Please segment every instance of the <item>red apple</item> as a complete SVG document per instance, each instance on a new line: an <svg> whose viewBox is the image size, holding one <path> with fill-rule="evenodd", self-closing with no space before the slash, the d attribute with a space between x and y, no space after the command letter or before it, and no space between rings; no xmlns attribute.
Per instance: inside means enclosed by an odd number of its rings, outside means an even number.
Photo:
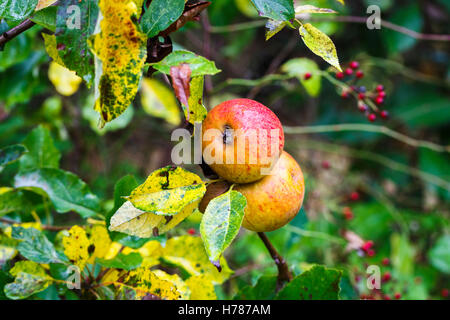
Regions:
<svg viewBox="0 0 450 320"><path fill-rule="evenodd" d="M238 183L247 183L256 181L267 175L275 164L284 147L284 135L281 123L275 114L267 107L253 100L247 99L234 99L219 104L209 112L202 125L202 132L203 136L202 147L204 160L219 176L231 182Z"/></svg>

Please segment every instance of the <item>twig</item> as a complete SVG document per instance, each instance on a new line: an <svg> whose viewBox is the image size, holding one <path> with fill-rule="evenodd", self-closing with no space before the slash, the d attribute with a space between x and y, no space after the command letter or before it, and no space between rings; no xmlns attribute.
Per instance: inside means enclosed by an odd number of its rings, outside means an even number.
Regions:
<svg viewBox="0 0 450 320"><path fill-rule="evenodd" d="M354 131L360 131L378 133L383 134L411 146L426 148L438 152L450 152L450 146L444 146L422 140L417 140L384 126L366 124L351 123L347 124L323 125L309 126L289 127L287 126L283 127L285 134L301 134L322 133L331 132Z"/></svg>
<svg viewBox="0 0 450 320"><path fill-rule="evenodd" d="M2 48L6 43L25 31L29 29L35 25L36 24L32 21L28 19L26 19L18 25L0 35L0 48Z"/></svg>
<svg viewBox="0 0 450 320"><path fill-rule="evenodd" d="M277 290L281 289L284 282L288 282L292 280L292 275L286 262L282 256L278 253L270 241L267 237L263 232L257 232L258 235L268 250L278 269Z"/></svg>
<svg viewBox="0 0 450 320"><path fill-rule="evenodd" d="M43 230L54 231L59 231L69 229L72 227L70 226L57 226L45 225L41 225L41 227ZM8 224L19 224L22 222L9 219L10 218L1 217L0 219L0 223L1 222Z"/></svg>
<svg viewBox="0 0 450 320"><path fill-rule="evenodd" d="M338 244L343 245L347 242L346 241L342 239L323 232L306 230L305 230L291 225L287 225L286 227L288 231L302 236L305 237L320 239L324 240Z"/></svg>

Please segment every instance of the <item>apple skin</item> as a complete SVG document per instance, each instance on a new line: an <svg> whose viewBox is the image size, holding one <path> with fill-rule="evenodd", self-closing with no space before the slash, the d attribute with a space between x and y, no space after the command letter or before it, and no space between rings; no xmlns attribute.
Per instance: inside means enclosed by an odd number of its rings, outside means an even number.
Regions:
<svg viewBox="0 0 450 320"><path fill-rule="evenodd" d="M247 198L247 205L242 226L249 230L260 232L266 232L278 229L291 221L297 214L301 208L303 202L305 191L304 177L301 168L294 158L284 150L271 173L271 174L256 182L242 185L236 185L233 189L242 193Z"/></svg>
<svg viewBox="0 0 450 320"><path fill-rule="evenodd" d="M248 199L242 226L249 230L260 232L264 232L273 231L283 226L292 220L298 213L303 203L305 188L303 173L298 163L288 153L283 151L271 174L256 182L245 184L235 184L233 189L242 193ZM228 190L231 184L226 181L218 181L208 185L205 195L200 204L200 211L204 212L209 202L214 198L222 194Z"/></svg>
<svg viewBox="0 0 450 320"><path fill-rule="evenodd" d="M276 115L268 108L262 104L253 100L247 99L233 99L224 102L214 107L207 115L202 125L203 138L208 129L216 129L221 132L221 136L217 136L211 141L205 141L202 138L202 151L209 145L216 150L223 150L223 163L210 163L206 162L219 176L233 183L247 183L256 181L260 179L264 176L260 169L271 168L277 160L283 149L284 145L284 132L280 121ZM256 147L247 142L242 150L238 150L237 143L238 139L250 134L251 130L258 130L263 129L265 131L256 131ZM277 138L279 139L276 152L271 152L270 144L271 142L271 130L276 129L278 130ZM234 163L226 163L225 152L230 152L234 157ZM268 161L264 164L263 153L264 147L267 151ZM233 133L227 140L226 135L228 129L232 129ZM256 159L256 163L249 163L251 158ZM266 139L261 135L266 134ZM241 163L237 163L239 158Z"/></svg>

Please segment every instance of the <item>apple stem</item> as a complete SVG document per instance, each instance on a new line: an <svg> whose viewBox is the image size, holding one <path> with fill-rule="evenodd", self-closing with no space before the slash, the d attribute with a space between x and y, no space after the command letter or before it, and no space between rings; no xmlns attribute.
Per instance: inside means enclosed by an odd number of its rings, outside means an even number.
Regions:
<svg viewBox="0 0 450 320"><path fill-rule="evenodd" d="M293 277L285 260L277 251L268 238L265 233L261 232L257 232L258 235L268 250L278 269L277 291L281 289L284 283L291 281Z"/></svg>

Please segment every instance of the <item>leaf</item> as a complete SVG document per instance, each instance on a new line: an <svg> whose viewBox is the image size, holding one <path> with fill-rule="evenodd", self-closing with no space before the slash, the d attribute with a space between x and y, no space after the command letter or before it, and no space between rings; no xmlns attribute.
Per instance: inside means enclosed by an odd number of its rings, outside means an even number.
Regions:
<svg viewBox="0 0 450 320"><path fill-rule="evenodd" d="M0 187L0 216L13 212L21 213L22 212L29 212L34 209L33 205L28 199L23 191L10 188L7 188L7 190L3 190Z"/></svg>
<svg viewBox="0 0 450 320"><path fill-rule="evenodd" d="M18 160L24 155L27 153L27 149L25 146L21 145L11 145L0 149L0 173L5 166Z"/></svg>
<svg viewBox="0 0 450 320"><path fill-rule="evenodd" d="M258 280L255 286L247 286L241 289L232 300L271 300L275 297L277 286L277 277L273 276L263 275Z"/></svg>
<svg viewBox="0 0 450 320"><path fill-rule="evenodd" d="M295 58L288 61L282 65L281 70L286 73L297 78L303 86L309 95L316 97L320 93L321 87L321 79L320 70L316 63L312 60L305 58ZM306 73L310 73L312 76L306 81L304 77Z"/></svg>
<svg viewBox="0 0 450 320"><path fill-rule="evenodd" d="M94 56L90 49L87 41L94 32L99 14L98 0L67 0L62 2L58 5L56 17L56 40L58 51L58 55L64 62L64 66L69 69L76 72L78 76L84 79L89 88L94 81L95 74L94 69Z"/></svg>
<svg viewBox="0 0 450 320"><path fill-rule="evenodd" d="M200 231L209 259L217 264L223 252L231 243L237 235L240 229L244 216L244 212L247 202L245 196L238 192L233 190L230 190L225 193L217 197L210 201L205 211L200 227Z"/></svg>
<svg viewBox="0 0 450 320"><path fill-rule="evenodd" d="M111 218L109 231L117 231L144 238L155 236L162 234L174 227L192 213L197 207L206 190L205 186L202 182L200 177L181 168L175 168L171 166L167 166L153 172L142 185L133 190L130 196L125 198L130 201L126 201Z"/></svg>
<svg viewBox="0 0 450 320"><path fill-rule="evenodd" d="M153 213L159 215L171 216L178 213L189 204L200 201L207 189L199 176L179 167L168 166L155 171L148 177L144 183L136 188L127 199L138 209Z"/></svg>
<svg viewBox="0 0 450 320"><path fill-rule="evenodd" d="M204 275L200 275L196 276L191 276L186 280L186 284L189 288L191 292L190 296L190 300L217 300L217 298L212 281Z"/></svg>
<svg viewBox="0 0 450 320"><path fill-rule="evenodd" d="M201 238L185 235L183 236L175 237L168 239L164 248L163 247L162 259L171 264L181 267L192 276L204 275L214 284L221 284L228 279L232 272L229 268L226 261L222 256L220 259L220 263L223 271L219 272L216 267L211 264L209 260Z"/></svg>
<svg viewBox="0 0 450 320"><path fill-rule="evenodd" d="M314 13L337 13L337 12L331 9L323 8L319 8L312 5L302 5L295 7L295 14Z"/></svg>
<svg viewBox="0 0 450 320"><path fill-rule="evenodd" d="M141 103L145 112L151 115L166 120L169 124L178 125L181 123L181 119L175 97L172 92L172 91L155 79L144 78L141 87Z"/></svg>
<svg viewBox="0 0 450 320"><path fill-rule="evenodd" d="M205 118L207 114L207 110L203 104L203 100L204 76L197 76L192 78L190 82L190 95L188 101L188 108L183 108L184 113L186 118L189 122L193 124L196 122L202 122Z"/></svg>
<svg viewBox="0 0 450 320"><path fill-rule="evenodd" d="M21 255L27 259L39 263L44 263L61 262L60 258L55 249L52 243L46 238L44 234L38 230L34 228L12 227L12 232L11 237L17 240L21 240L17 248Z"/></svg>
<svg viewBox="0 0 450 320"><path fill-rule="evenodd" d="M265 17L275 20L280 21L284 21L294 19L295 17L293 2L292 0L251 0L254 5L258 11L259 15Z"/></svg>
<svg viewBox="0 0 450 320"><path fill-rule="evenodd" d="M178 50L171 53L159 62L150 65L153 67L153 68L165 74L170 75L170 71L172 67L177 67L184 63L189 64L191 72L191 77L194 77L204 75L214 75L221 71L215 67L215 63L201 56L195 54L189 51L182 50Z"/></svg>
<svg viewBox="0 0 450 320"><path fill-rule="evenodd" d="M437 241L434 245L429 252L429 258L432 265L437 269L446 274L450 274L450 254L449 250L450 246L450 235L442 235Z"/></svg>
<svg viewBox="0 0 450 320"><path fill-rule="evenodd" d="M342 71L337 54L335 46L331 39L325 34L315 27L308 23L309 24L302 24L299 29L300 34L305 45L315 54L323 58L327 62L338 69L340 71Z"/></svg>
<svg viewBox="0 0 450 320"><path fill-rule="evenodd" d="M38 4L35 9L37 11L45 8L50 6L56 2L58 0L39 0Z"/></svg>
<svg viewBox="0 0 450 320"><path fill-rule="evenodd" d="M396 271L405 276L408 277L412 276L414 272L414 260L415 252L414 248L409 241L407 237L398 233L393 233L390 240L391 250L391 262Z"/></svg>
<svg viewBox="0 0 450 320"><path fill-rule="evenodd" d="M177 274L169 274L161 270L156 270L152 271L159 279L171 282L176 288L177 291L180 295L179 299L184 300L188 300L190 297L192 300L191 291L186 282L183 281L181 277ZM214 286L213 289L214 291Z"/></svg>
<svg viewBox="0 0 450 320"><path fill-rule="evenodd" d="M108 259L96 258L96 262L102 266L108 268L122 269L127 270L132 270L137 268L141 265L143 260L140 254L135 252L127 254L120 253L112 259L106 260Z"/></svg>
<svg viewBox="0 0 450 320"><path fill-rule="evenodd" d="M83 271L86 264L89 258L89 250L90 242L84 229L76 225L75 225L68 231L68 235L63 237L62 241L65 255L70 261L72 263L80 268L80 271Z"/></svg>
<svg viewBox="0 0 450 320"><path fill-rule="evenodd" d="M150 38L157 36L160 32L166 29L180 17L183 12L185 5L185 0L152 0L149 7L143 15L140 24L143 31Z"/></svg>
<svg viewBox="0 0 450 320"><path fill-rule="evenodd" d="M50 80L55 87L56 91L62 95L66 96L70 96L74 94L78 89L82 81L82 79L76 75L76 73L53 61L50 64L48 72L48 76Z"/></svg>
<svg viewBox="0 0 450 320"><path fill-rule="evenodd" d="M20 159L20 171L24 171L48 167L49 168L58 168L61 155L59 151L55 146L49 130L40 125L29 133L23 142L23 145L30 151Z"/></svg>
<svg viewBox="0 0 450 320"><path fill-rule="evenodd" d="M58 212L61 213L72 211L78 212L81 216L86 217L97 214L100 210L99 201L97 197L90 191L88 186L74 174L59 169L51 168L44 168L17 174L15 177L14 187L19 188L25 188L41 194L47 194Z"/></svg>
<svg viewBox="0 0 450 320"><path fill-rule="evenodd" d="M178 66L174 66L170 68L170 75L172 79L172 85L174 89L175 94L178 99L185 107L188 106L188 101L190 94L190 86L191 70L188 63L183 63Z"/></svg>
<svg viewBox="0 0 450 320"><path fill-rule="evenodd" d="M290 282L277 294L276 299L279 300L335 300L339 299L339 293L340 289L339 285L342 274L342 271L337 270L318 265L315 265L309 270L302 273Z"/></svg>
<svg viewBox="0 0 450 320"><path fill-rule="evenodd" d="M16 240L11 238L4 234L0 233L0 269L4 266L6 262L12 259L16 256L17 252L16 247L17 249L18 241ZM1 290L1 284L0 286L0 292Z"/></svg>
<svg viewBox="0 0 450 320"><path fill-rule="evenodd" d="M265 33L266 41L268 40L284 28L287 24L285 21L278 21L269 19L266 23L265 26L266 31Z"/></svg>
<svg viewBox="0 0 450 320"><path fill-rule="evenodd" d="M56 30L56 23L57 7L55 6L51 6L35 12L29 19L39 25L53 32L57 31Z"/></svg>
<svg viewBox="0 0 450 320"><path fill-rule="evenodd" d="M134 99L138 89L143 67L146 59L146 37L139 29L135 22L140 10L132 0L125 0L120 2L104 0L100 0L99 5L103 18L96 29L97 33L91 37L91 47L96 56L96 65L95 94L96 98L95 109L101 116L101 128L105 123L114 119L124 112Z"/></svg>
<svg viewBox="0 0 450 320"><path fill-rule="evenodd" d="M93 263L96 258L103 258L109 253L112 241L110 238L107 228L103 225L96 224L91 227L89 231L91 244L94 248L94 252L92 253L90 258L89 263Z"/></svg>
<svg viewBox="0 0 450 320"><path fill-rule="evenodd" d="M57 44L55 35L49 35L45 33L42 33L42 34L44 41L46 51L49 56L57 63L62 66L66 66L65 65L62 59L59 55L57 48Z"/></svg>
<svg viewBox="0 0 450 320"><path fill-rule="evenodd" d="M0 71L3 71L12 66L25 60L29 57L33 50L32 46L33 46L32 42L27 34L23 33L12 39L3 47L3 51L0 51ZM4 21L0 21L0 35L10 29L9 25Z"/></svg>
<svg viewBox="0 0 450 320"><path fill-rule="evenodd" d="M38 0L3 0L0 6L0 18L4 18L7 20L18 21L23 20L33 13L38 3Z"/></svg>
<svg viewBox="0 0 450 320"><path fill-rule="evenodd" d="M14 276L15 278L14 282L7 284L4 288L4 292L9 299L24 299L47 288L52 283L52 278L47 275L43 267L36 263L31 261L18 261L10 271L10 274Z"/></svg>

